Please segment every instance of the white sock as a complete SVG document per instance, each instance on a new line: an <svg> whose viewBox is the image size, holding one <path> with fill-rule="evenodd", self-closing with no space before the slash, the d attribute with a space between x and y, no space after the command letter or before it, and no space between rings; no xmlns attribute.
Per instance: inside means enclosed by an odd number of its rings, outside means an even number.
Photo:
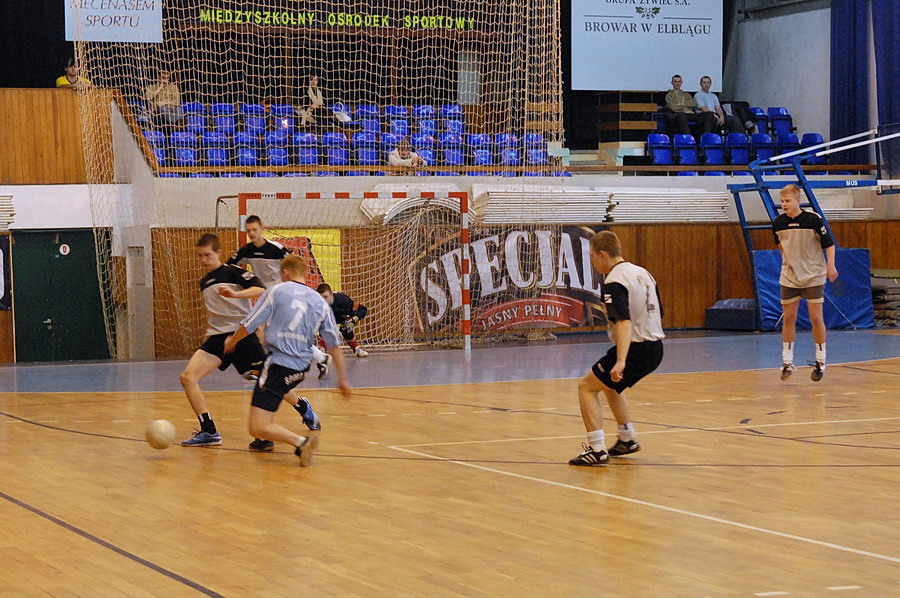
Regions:
<svg viewBox="0 0 900 598"><path fill-rule="evenodd" d="M324 353L319 347L315 345L311 345L313 361L315 363L321 363L325 362L326 358Z"/></svg>
<svg viewBox="0 0 900 598"><path fill-rule="evenodd" d="M826 360L826 343L817 344L815 345L816 349L815 354L816 361L820 363L824 367Z"/></svg>
<svg viewBox="0 0 900 598"><path fill-rule="evenodd" d="M602 430L595 430L587 434L588 443L594 452L598 452L606 449L604 431Z"/></svg>
<svg viewBox="0 0 900 598"><path fill-rule="evenodd" d="M618 426L618 439L627 442L636 439L636 431L634 426L631 422L626 424Z"/></svg>
<svg viewBox="0 0 900 598"><path fill-rule="evenodd" d="M783 342L782 356L782 360L784 364L793 364L793 342Z"/></svg>

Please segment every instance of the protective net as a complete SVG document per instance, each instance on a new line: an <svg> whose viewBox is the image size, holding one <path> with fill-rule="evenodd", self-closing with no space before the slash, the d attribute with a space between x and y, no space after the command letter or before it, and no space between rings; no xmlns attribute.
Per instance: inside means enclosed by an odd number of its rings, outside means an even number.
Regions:
<svg viewBox="0 0 900 598"><path fill-rule="evenodd" d="M105 310L111 353L120 357L187 355L197 346L205 317L196 283L202 275L192 248L198 235L215 230L213 200L223 192L211 182L225 177L420 174L553 175L565 170L552 148L562 140L558 0L517 0L501 3L465 1L303 1L170 0L163 7L163 43L75 42L76 65L93 86L79 90ZM236 247L235 234L223 235L225 256ZM76 38L85 8L73 6ZM417 162L396 150L405 140ZM190 191L168 178L192 178ZM390 153L396 151L402 161L392 163ZM128 191L113 183L131 183Z"/></svg>

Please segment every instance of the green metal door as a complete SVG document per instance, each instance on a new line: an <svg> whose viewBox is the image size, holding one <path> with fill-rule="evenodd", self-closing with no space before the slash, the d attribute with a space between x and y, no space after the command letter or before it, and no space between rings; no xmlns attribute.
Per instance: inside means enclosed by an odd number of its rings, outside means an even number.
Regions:
<svg viewBox="0 0 900 598"><path fill-rule="evenodd" d="M14 231L13 236L13 293L16 340L16 358L17 362L109 359L96 266L96 256L93 231L80 229L61 231Z"/></svg>

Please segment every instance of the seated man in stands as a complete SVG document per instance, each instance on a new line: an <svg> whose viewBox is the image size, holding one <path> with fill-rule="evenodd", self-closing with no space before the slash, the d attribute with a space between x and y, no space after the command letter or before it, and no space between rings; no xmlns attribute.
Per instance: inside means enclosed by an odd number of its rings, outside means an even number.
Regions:
<svg viewBox="0 0 900 598"><path fill-rule="evenodd" d="M694 100L698 109L704 113L712 114L715 120L716 129L725 125L729 133L740 133L744 132L744 124L738 117L725 114L716 95L709 91L711 86L711 78L708 76L703 76L700 80L701 91L694 93Z"/></svg>
<svg viewBox="0 0 900 598"><path fill-rule="evenodd" d="M79 76L75 64L74 58L70 58L65 65L65 74L57 79L55 85L58 88L65 88L72 89L92 86L91 81L85 77Z"/></svg>
<svg viewBox="0 0 900 598"><path fill-rule="evenodd" d="M691 121L698 123L701 127L701 133L711 133L715 127L716 120L712 113L704 112L696 112L697 104L694 98L687 92L681 90L683 80L681 76L676 74L671 79L673 88L667 92L665 99L666 105L664 112L674 133L685 134L691 134L689 125Z"/></svg>
<svg viewBox="0 0 900 598"><path fill-rule="evenodd" d="M158 82L147 87L145 91L145 98L151 113L151 117L157 125L171 125L180 124L184 117L181 99L181 94L177 84L171 82L171 72L160 69L158 76Z"/></svg>
<svg viewBox="0 0 900 598"><path fill-rule="evenodd" d="M408 141L404 139L399 142L396 149L390 152L388 158L389 165L407 167L403 170L391 172L392 175L409 175L414 174L416 169L427 166L426 161L418 154L412 150Z"/></svg>

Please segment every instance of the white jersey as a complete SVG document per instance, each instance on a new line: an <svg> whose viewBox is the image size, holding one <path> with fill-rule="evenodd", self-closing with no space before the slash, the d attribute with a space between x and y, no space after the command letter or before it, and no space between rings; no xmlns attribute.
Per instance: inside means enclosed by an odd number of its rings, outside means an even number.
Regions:
<svg viewBox="0 0 900 598"><path fill-rule="evenodd" d="M319 293L302 283L293 280L277 284L267 289L251 312L241 323L251 333L265 323L265 343L271 351L270 359L272 363L299 371L306 371L312 359L312 349L317 333L322 335L328 347L340 346L342 339L337 327L332 309Z"/></svg>
<svg viewBox="0 0 900 598"><path fill-rule="evenodd" d="M665 337L661 324L662 308L655 280L646 269L626 261L622 261L614 265L605 278L601 288L601 293L607 319L612 322L623 320L631 320L631 342L657 341ZM615 342L610 327L609 332L610 339Z"/></svg>

